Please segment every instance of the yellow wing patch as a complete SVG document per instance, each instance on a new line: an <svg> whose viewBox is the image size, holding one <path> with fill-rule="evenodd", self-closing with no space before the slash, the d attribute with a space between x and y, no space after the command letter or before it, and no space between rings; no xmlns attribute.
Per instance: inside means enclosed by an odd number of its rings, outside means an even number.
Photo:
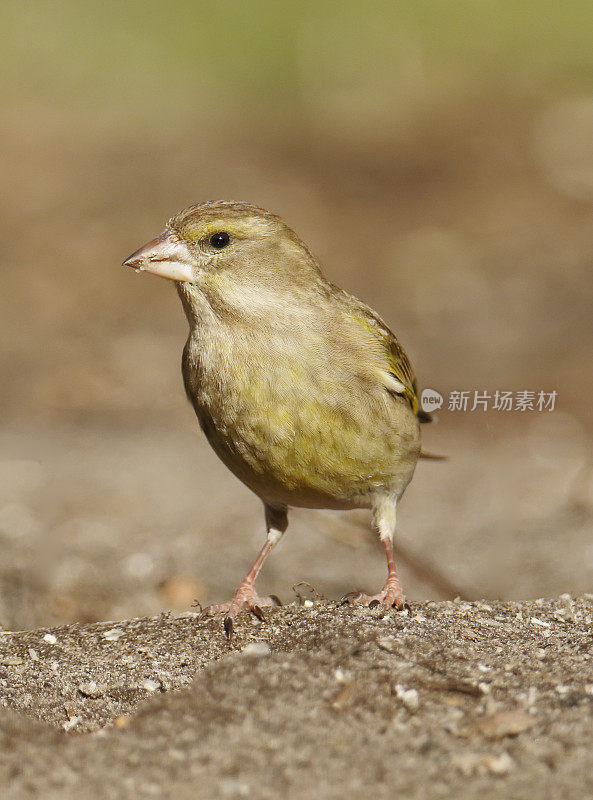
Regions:
<svg viewBox="0 0 593 800"><path fill-rule="evenodd" d="M418 414L419 406L416 377L411 364L403 348L394 334L383 322L380 318L375 315L370 308L364 308L364 317L360 320L378 336L388 356L389 369L384 373L386 386L388 390L405 398L415 414Z"/></svg>

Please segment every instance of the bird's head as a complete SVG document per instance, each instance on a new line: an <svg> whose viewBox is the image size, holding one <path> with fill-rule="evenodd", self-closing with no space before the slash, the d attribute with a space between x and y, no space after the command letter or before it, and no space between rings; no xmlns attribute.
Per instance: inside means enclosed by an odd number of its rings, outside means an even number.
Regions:
<svg viewBox="0 0 593 800"><path fill-rule="evenodd" d="M136 251L122 263L127 266L179 282L201 286L209 278L216 279L221 277L241 283L274 282L281 284L285 278L295 281L319 274L318 266L302 241L275 215L249 204L237 202L218 201L203 203L189 207L172 218L160 235Z"/></svg>

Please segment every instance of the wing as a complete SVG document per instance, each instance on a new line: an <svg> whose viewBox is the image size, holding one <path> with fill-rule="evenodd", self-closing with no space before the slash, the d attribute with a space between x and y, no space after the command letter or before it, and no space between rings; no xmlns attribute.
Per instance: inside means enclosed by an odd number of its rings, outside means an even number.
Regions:
<svg viewBox="0 0 593 800"><path fill-rule="evenodd" d="M379 338L387 354L389 367L387 373L388 377L387 386L388 390L394 394L404 397L418 418L420 422L428 422L432 419L430 415L420 409L418 396L417 381L413 368L402 346L395 335L371 309L363 306L365 321L371 325Z"/></svg>

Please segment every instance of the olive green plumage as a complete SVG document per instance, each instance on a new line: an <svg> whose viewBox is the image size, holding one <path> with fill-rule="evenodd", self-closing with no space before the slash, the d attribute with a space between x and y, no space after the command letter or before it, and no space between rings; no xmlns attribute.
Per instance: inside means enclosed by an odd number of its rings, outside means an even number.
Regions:
<svg viewBox="0 0 593 800"><path fill-rule="evenodd" d="M164 233L129 257L124 264L174 280L191 329L183 352L182 369L186 391L210 444L226 465L264 501L268 540L230 602L208 607L207 613L226 612L225 629L230 636L234 618L245 602L256 615L273 600L256 595L253 583L268 553L287 527L287 507L370 508L386 552L389 576L384 587L376 596L355 592L356 601L402 607L405 600L395 569L391 540L395 526L396 504L412 477L420 452L419 422L428 416L419 411L415 374L400 342L370 307L327 281L303 241L275 215L246 203L211 202L190 207L171 219Z"/></svg>

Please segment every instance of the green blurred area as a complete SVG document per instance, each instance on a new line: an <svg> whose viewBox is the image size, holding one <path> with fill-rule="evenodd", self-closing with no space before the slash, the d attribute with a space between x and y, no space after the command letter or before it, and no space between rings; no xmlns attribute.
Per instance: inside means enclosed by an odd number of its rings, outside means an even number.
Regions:
<svg viewBox="0 0 593 800"><path fill-rule="evenodd" d="M173 330L173 302L155 282L142 285L143 307L136 304L138 284L109 270L183 206L207 198L243 198L279 212L309 242L332 278L377 306L406 342L417 342L418 377L445 387L539 381L554 360L558 383L574 379L583 389L570 392L571 404L580 408L592 377L588 364L590 240L588 215L593 194L593 4L472 0L404 2L145 2L8 2L0 4L1 146L6 157L0 168L5 294L0 300L6 348L0 356L0 371L11 374L10 388L0 402L15 414L29 414L28 373L52 387L68 384L67 394L81 390L80 406L91 410L100 393L84 389L83 371L102 381L106 373L83 363L88 344L109 363L124 326L157 335ZM117 405L109 380L101 393L111 413ZM42 359L35 346L42 330L50 356ZM442 336L457 356L451 363L441 351ZM66 361L72 377L65 379L54 365ZM125 391L128 403L135 402L131 380ZM70 400L62 397L56 405L68 412ZM24 308L28 325L18 327Z"/></svg>
<svg viewBox="0 0 593 800"><path fill-rule="evenodd" d="M332 277L377 306L406 340L416 341L433 383L498 385L525 375L531 382L546 374L552 353L560 381L574 378L587 388L582 366L589 359L588 325L590 237L587 216L593 196L593 4L472 0L340 2L114 2L6 2L0 4L2 111L0 133L5 159L1 167L5 293L3 307L6 349L0 364L13 375L5 404L21 413L26 407L26 372L47 371L46 382L61 381L52 364L73 348L68 369L82 363L85 340L103 354L119 336L118 325L167 331L172 308L163 304L163 287L143 285L145 317L135 303L137 284L108 270L179 208L205 198L242 198L279 211L310 244ZM450 366L440 353L440 331L460 357ZM35 348L40 330L48 337L51 357L42 361ZM25 332L14 326L25 307L29 313ZM99 311L95 316L81 312L91 301Z"/></svg>
<svg viewBox="0 0 593 800"><path fill-rule="evenodd" d="M403 101L421 104L449 95L475 93L491 87L516 95L547 93L585 84L593 78L593 5L589 2L525 2L476 0L407 2L256 2L157 2L153 1L108 2L17 2L5 0L0 9L3 44L0 53L0 79L7 95L47 97L49 92L54 103L107 106L125 104L131 112L146 111L145 103L150 97L153 111L173 97L180 103L180 113L191 112L193 104L208 102L273 115L287 106L305 106L311 98L321 103L330 93L368 91L387 105L394 94Z"/></svg>

